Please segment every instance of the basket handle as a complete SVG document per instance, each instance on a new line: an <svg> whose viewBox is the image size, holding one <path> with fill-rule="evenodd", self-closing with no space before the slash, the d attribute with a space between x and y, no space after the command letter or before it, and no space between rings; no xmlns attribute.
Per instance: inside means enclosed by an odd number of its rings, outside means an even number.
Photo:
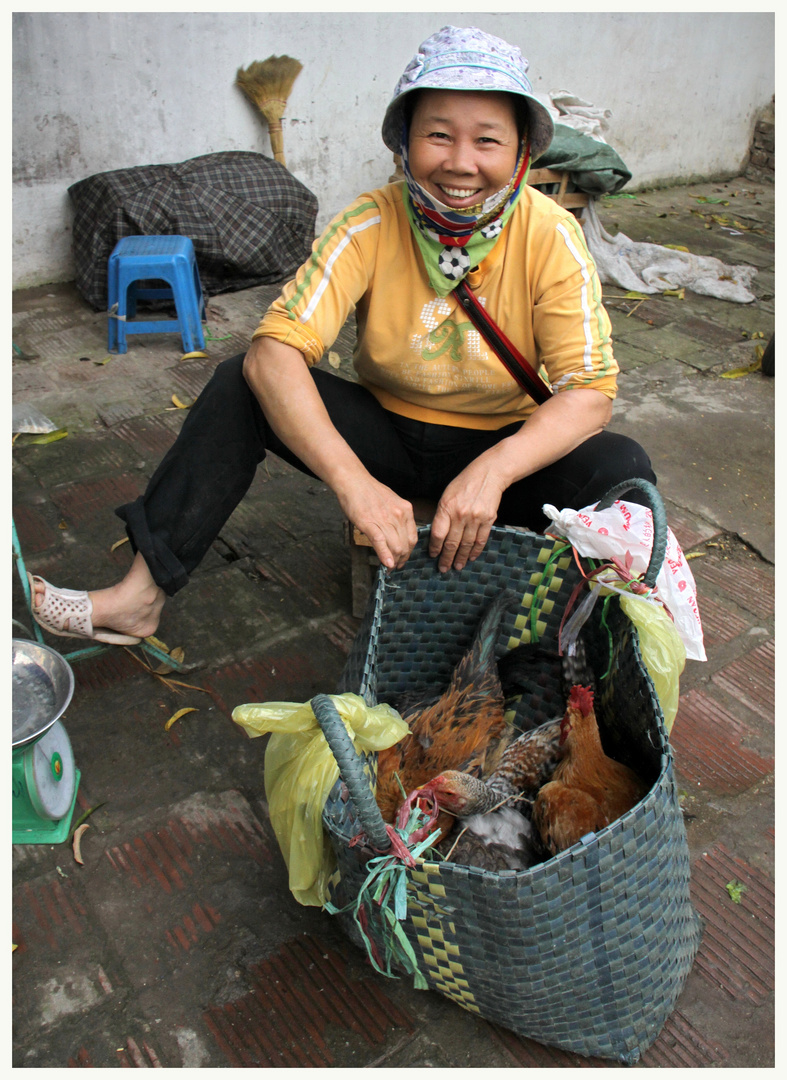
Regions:
<svg viewBox="0 0 787 1080"><path fill-rule="evenodd" d="M340 775L347 787L365 833L373 849L386 852L392 846L385 823L363 770L363 761L356 751L339 713L330 697L325 694L317 694L311 700L311 706L339 767Z"/></svg>
<svg viewBox="0 0 787 1080"><path fill-rule="evenodd" d="M615 485L597 504L596 510L608 509L619 495L636 487L645 497L645 502L651 510L653 517L654 537L650 560L641 581L650 588L654 586L665 556L668 539L668 527L665 508L659 492L653 484L641 478L634 478Z"/></svg>

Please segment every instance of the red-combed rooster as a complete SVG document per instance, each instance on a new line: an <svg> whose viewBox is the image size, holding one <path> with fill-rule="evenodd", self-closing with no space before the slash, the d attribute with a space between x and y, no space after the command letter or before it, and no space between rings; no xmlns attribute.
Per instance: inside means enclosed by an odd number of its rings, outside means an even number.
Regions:
<svg viewBox="0 0 787 1080"><path fill-rule="evenodd" d="M376 799L384 821L393 822L398 808L404 800L402 789L407 793L419 788L443 769L457 769L474 774L489 772L494 768L513 734L513 727L505 720L503 696L495 658L495 645L501 619L505 610L520 602L512 592L504 591L495 599L486 612L467 651L454 669L448 688L437 698L419 706L400 706L400 711L410 726L410 734L398 743L378 754ZM446 814L440 823L447 828L451 823Z"/></svg>
<svg viewBox="0 0 787 1080"><path fill-rule="evenodd" d="M459 835L454 843L451 835L441 848L453 861L492 870L527 868L548 857L531 825L529 811L537 791L551 776L559 760L561 719L548 722L520 736L505 749L498 766L483 779L457 770L447 770L430 780L419 792L419 798L426 803L431 799L443 810L458 818Z"/></svg>
<svg viewBox="0 0 787 1080"><path fill-rule="evenodd" d="M598 831L630 810L646 793L649 787L630 768L608 757L603 750L595 715L592 692L588 687L574 686L571 691L567 710L561 724L561 744L563 753L552 780L540 789L533 806L532 821L546 847L553 855L571 846L588 833Z"/></svg>

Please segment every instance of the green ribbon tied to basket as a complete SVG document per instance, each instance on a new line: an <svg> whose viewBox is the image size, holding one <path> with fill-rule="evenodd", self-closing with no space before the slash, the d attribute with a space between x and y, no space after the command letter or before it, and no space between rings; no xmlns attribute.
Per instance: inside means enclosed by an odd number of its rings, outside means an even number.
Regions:
<svg viewBox="0 0 787 1080"><path fill-rule="evenodd" d="M427 817L421 809L407 806L407 821L401 824L401 814L397 828L387 827L393 852L372 858L367 862L368 874L356 897L340 909L327 900L323 909L332 914L351 913L362 938L370 963L379 973L391 978L398 977L391 967L397 965L413 976L414 989L428 989L428 984L419 968L414 951L401 925L407 917L407 869L416 865L416 860L427 853L429 858L435 858L435 853L429 850L433 839L440 831L430 829L436 814ZM382 955L370 931L370 922L376 919L381 932L378 936L382 943ZM356 840L360 842L360 833Z"/></svg>
<svg viewBox="0 0 787 1080"><path fill-rule="evenodd" d="M327 900L323 908L331 914L351 913L364 943L370 962L377 971L390 978L399 977L392 969L395 964L413 976L415 989L428 989L428 983L420 971L414 951L401 925L407 917L407 870L415 866L418 858L428 851L439 830L433 828L439 811L436 802L427 815L416 803L417 791L407 797L399 810L395 827L384 822L364 772L363 762L353 747L332 700L328 695L319 694L312 699L311 706L338 764L341 775L358 813L361 829L351 842L350 847L363 843L380 853L366 861L367 875L355 898L341 909ZM376 922L377 938L382 943L382 953L371 930ZM429 858L441 858L433 851L429 851Z"/></svg>

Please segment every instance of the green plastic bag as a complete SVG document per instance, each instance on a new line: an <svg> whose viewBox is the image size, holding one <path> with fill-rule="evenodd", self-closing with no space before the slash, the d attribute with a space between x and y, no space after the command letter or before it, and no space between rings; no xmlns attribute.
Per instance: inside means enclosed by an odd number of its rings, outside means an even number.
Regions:
<svg viewBox="0 0 787 1080"><path fill-rule="evenodd" d="M322 827L321 815L328 795L339 774L338 766L309 703L271 702L241 705L233 709L232 718L253 738L272 732L265 754L265 789L272 825L289 873L289 887L296 900L303 905L322 906L327 898L327 883L333 871L335 862L330 843ZM388 705L369 706L359 695L349 693L331 697L358 753L381 751L401 740L410 731L407 723Z"/></svg>
<svg viewBox="0 0 787 1080"><path fill-rule="evenodd" d="M631 594L620 592L620 601L622 609L637 629L643 661L653 682L664 715L666 730L670 732L678 710L679 692L679 679L686 662L686 649L674 624L662 606Z"/></svg>

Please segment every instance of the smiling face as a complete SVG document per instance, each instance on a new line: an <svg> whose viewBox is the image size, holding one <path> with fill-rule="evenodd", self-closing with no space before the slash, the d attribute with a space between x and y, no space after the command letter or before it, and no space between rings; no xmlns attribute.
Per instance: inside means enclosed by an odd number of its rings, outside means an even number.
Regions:
<svg viewBox="0 0 787 1080"><path fill-rule="evenodd" d="M425 90L420 93L410 124L409 147L409 166L414 179L432 196L453 209L469 210L506 186L511 179L517 161L519 145L515 110L511 95L489 91L465 91Z"/></svg>

